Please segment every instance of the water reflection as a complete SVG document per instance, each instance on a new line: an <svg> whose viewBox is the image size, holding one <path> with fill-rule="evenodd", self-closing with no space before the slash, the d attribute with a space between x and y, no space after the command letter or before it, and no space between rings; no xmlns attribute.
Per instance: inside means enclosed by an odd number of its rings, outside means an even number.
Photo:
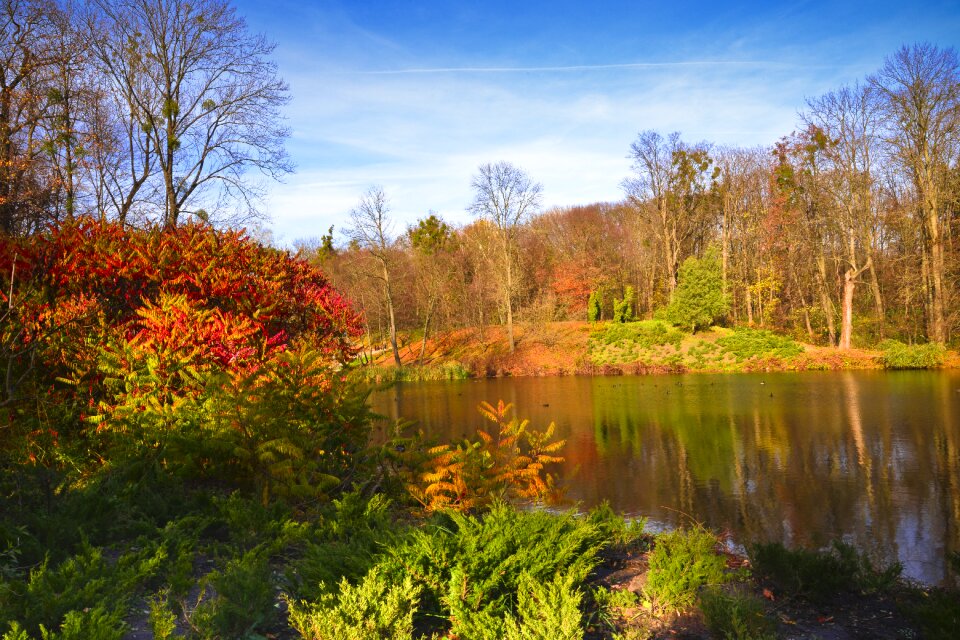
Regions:
<svg viewBox="0 0 960 640"><path fill-rule="evenodd" d="M933 584L946 581L945 553L960 548L957 520L960 515L960 373L954 372L842 372L832 373L666 376L662 377L508 379L400 385L373 398L376 410L389 417L417 420L426 432L445 439L459 439L482 425L475 406L481 401L512 401L520 414L540 426L556 420L560 436L569 439L561 475L569 482L571 498L587 507L607 499L615 509L671 526L691 518L730 532L740 541L779 540L792 545L822 545L838 537L904 563L906 576Z"/></svg>

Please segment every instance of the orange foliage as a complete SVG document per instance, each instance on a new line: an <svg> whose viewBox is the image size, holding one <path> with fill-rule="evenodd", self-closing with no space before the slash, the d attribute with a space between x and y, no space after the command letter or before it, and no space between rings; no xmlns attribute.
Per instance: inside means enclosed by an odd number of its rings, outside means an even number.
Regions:
<svg viewBox="0 0 960 640"><path fill-rule="evenodd" d="M556 455L565 445L565 440L553 441L555 426L554 422L543 432L529 429L529 420L507 419L512 406L500 400L496 408L485 402L479 405L479 413L496 425L496 430L478 430L479 441L466 441L454 447L448 444L436 446L427 451L428 458L416 481L408 486L411 495L429 511L443 510L470 511L486 507L496 500L542 501L554 492L554 479L546 470L546 465L562 462L563 458Z"/></svg>

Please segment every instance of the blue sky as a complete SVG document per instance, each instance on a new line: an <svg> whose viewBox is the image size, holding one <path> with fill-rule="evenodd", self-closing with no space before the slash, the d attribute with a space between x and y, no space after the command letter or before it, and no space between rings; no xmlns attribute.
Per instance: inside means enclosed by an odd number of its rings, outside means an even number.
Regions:
<svg viewBox="0 0 960 640"><path fill-rule="evenodd" d="M298 169L281 184L271 184L265 208L277 243L323 235L331 224L343 231L351 208L371 185L382 185L389 196L397 232L432 210L458 225L469 221L470 181L480 163L506 160L520 166L544 186L545 207L621 199L620 182L630 173L629 146L640 130L680 131L685 140L744 146L767 145L793 130L805 99L862 79L901 45L921 41L956 47L960 37L960 4L953 2L793 2L534 2L256 2L244 0L236 5L251 27L277 43L275 56L293 97L285 111L292 134L287 148Z"/></svg>

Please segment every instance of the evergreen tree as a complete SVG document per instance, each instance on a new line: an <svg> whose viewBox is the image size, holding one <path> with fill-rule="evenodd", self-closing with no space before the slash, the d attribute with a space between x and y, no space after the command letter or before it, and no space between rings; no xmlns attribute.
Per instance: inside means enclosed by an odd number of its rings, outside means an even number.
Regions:
<svg viewBox="0 0 960 640"><path fill-rule="evenodd" d="M723 290L722 266L716 249L712 247L701 258L691 257L686 259L680 268L679 275L679 284L669 305L658 316L680 327L690 327L692 332L711 326L715 320L726 314L729 309L729 302Z"/></svg>
<svg viewBox="0 0 960 640"><path fill-rule="evenodd" d="M625 289L623 299L618 300L614 298L614 305L613 318L615 322L625 323L634 319L634 314L632 302L634 295L634 291L633 287L628 285Z"/></svg>
<svg viewBox="0 0 960 640"><path fill-rule="evenodd" d="M593 291L592 291L589 297L587 309L588 321L593 322L599 322L602 316L602 310L603 298L602 289L599 288Z"/></svg>

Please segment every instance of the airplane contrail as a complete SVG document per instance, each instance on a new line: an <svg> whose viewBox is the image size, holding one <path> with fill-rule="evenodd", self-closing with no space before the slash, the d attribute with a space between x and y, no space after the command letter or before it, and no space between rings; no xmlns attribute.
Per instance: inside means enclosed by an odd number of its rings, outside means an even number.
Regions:
<svg viewBox="0 0 960 640"><path fill-rule="evenodd" d="M787 67L794 66L789 64L764 61L739 61L721 60L715 61L705 60L699 61L621 63L586 65L543 66L521 67L441 67L359 71L363 75L441 74L446 73L510 73L587 71L613 69L659 68L691 66L744 66Z"/></svg>

